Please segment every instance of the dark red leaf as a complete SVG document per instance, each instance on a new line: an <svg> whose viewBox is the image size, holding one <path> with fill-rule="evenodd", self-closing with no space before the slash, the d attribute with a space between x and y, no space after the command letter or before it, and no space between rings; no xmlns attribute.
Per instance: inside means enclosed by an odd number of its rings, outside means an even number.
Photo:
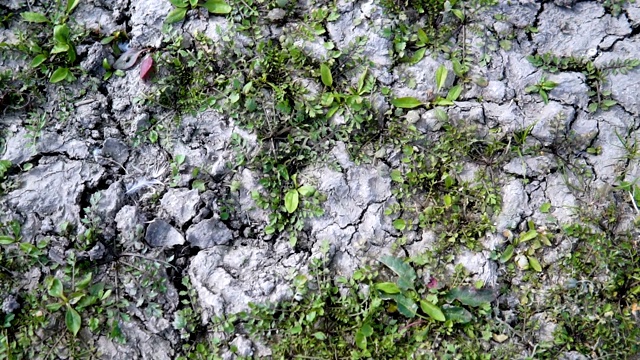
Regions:
<svg viewBox="0 0 640 360"><path fill-rule="evenodd" d="M140 66L140 76L142 80L147 80L147 79L151 72L153 67L153 59L151 55L149 55L143 59Z"/></svg>

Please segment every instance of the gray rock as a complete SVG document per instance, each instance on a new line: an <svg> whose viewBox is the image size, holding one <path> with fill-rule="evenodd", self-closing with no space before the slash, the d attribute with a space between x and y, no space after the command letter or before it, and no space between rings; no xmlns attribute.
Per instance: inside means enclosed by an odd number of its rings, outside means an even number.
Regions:
<svg viewBox="0 0 640 360"><path fill-rule="evenodd" d="M282 9L278 8L273 8L275 9L270 10L268 14L267 15L267 19L273 22L277 22L282 20L284 19L286 15L286 11Z"/></svg>
<svg viewBox="0 0 640 360"><path fill-rule="evenodd" d="M514 179L504 186L501 194L503 201L502 209L495 220L497 232L501 232L505 229L514 229L520 222L522 218L527 212L527 199L522 182L520 180Z"/></svg>
<svg viewBox="0 0 640 360"><path fill-rule="evenodd" d="M484 88L482 92L482 96L484 100L497 103L501 103L505 99L506 93L506 87L504 83L500 81L489 81L488 85Z"/></svg>
<svg viewBox="0 0 640 360"><path fill-rule="evenodd" d="M446 96L447 89L451 87L455 78L450 62L440 58L435 60L430 54L426 54L424 58L414 65L406 64L401 64L394 68L394 77L400 80L394 84L393 91L395 97L414 97L424 102L432 101L435 97L436 85L435 78L436 70L443 64L448 70L447 77L443 88L440 95ZM407 86L411 83L415 83L415 87Z"/></svg>
<svg viewBox="0 0 640 360"><path fill-rule="evenodd" d="M480 280L487 286L494 286L497 281L497 268L496 264L488 259L489 254L487 251L481 252L474 252L466 250L456 257L455 264L462 264L469 272L473 276L474 280ZM452 269L455 265L451 265Z"/></svg>
<svg viewBox="0 0 640 360"><path fill-rule="evenodd" d="M197 214L197 207L200 203L200 198L197 189L190 190L182 189L169 189L160 201L162 207L171 218L176 221L177 226L182 226Z"/></svg>
<svg viewBox="0 0 640 360"><path fill-rule="evenodd" d="M137 320L133 319L131 321L125 322L120 322L120 327L127 341L125 344L120 344L118 341L110 339L105 336L101 336L97 342L96 352L101 354L101 359L107 360L140 359L169 360L174 359L174 349L169 341L160 336L144 330L144 325Z"/></svg>
<svg viewBox="0 0 640 360"><path fill-rule="evenodd" d="M546 186L545 193L552 207L551 215L555 217L560 224L569 224L576 220L575 210L578 205L577 199L571 191L562 175L563 174L553 173L548 176L546 180Z"/></svg>
<svg viewBox="0 0 640 360"><path fill-rule="evenodd" d="M90 249L87 254L88 254L90 260L93 261L102 259L105 255L106 251L105 247L102 242L98 242L95 246Z"/></svg>
<svg viewBox="0 0 640 360"><path fill-rule="evenodd" d="M6 201L8 205L7 209L13 209L14 212L28 214L36 214L41 218L48 218L56 225L68 220L73 227L78 226L80 222L79 216L81 208L79 203L82 193L86 187L95 187L105 171L95 164L85 162L59 159L55 157L45 157L40 159L40 164L26 173L19 174L15 179L19 187L5 196L0 203ZM23 230L28 230L27 226L23 223Z"/></svg>
<svg viewBox="0 0 640 360"><path fill-rule="evenodd" d="M118 163L118 164L123 165L127 160L129 156L129 152L128 147L125 143L118 139L113 138L109 138L104 141L101 152L103 156L110 158Z"/></svg>
<svg viewBox="0 0 640 360"><path fill-rule="evenodd" d="M132 45L137 48L151 47L156 48L160 47L162 40L162 28L165 18L173 8L170 2L151 0L141 0L131 4L131 16L129 24L131 28L130 34L132 38Z"/></svg>
<svg viewBox="0 0 640 360"><path fill-rule="evenodd" d="M6 314L10 314L19 309L20 305L17 300L15 296L10 294L6 296L3 300L1 310Z"/></svg>
<svg viewBox="0 0 640 360"><path fill-rule="evenodd" d="M388 70L392 64L392 60L389 56L389 50L392 46L391 41L381 36L381 31L385 24L382 15L382 8L376 4L373 0L369 0L353 6L351 10L343 13L337 21L327 23L327 28L329 36L339 50L346 50L355 45L358 37L366 39L363 51L364 58L370 60L373 65L372 72L377 79L383 84L388 85L392 83L393 79Z"/></svg>
<svg viewBox="0 0 640 360"><path fill-rule="evenodd" d="M103 59L107 58L107 53L104 49L104 45L99 42L95 42L88 50L86 56L80 64L81 69L87 72L102 71L102 65Z"/></svg>
<svg viewBox="0 0 640 360"><path fill-rule="evenodd" d="M148 244L153 247L170 247L176 245L182 245L185 241L183 236L169 224L163 220L155 219L148 225L145 236L145 239Z"/></svg>
<svg viewBox="0 0 640 360"><path fill-rule="evenodd" d="M290 285L285 279L291 271L301 270L306 263L304 258L298 257L292 263L288 262L284 251L291 252L290 247L286 243L287 248L271 250L261 249L251 246L233 249L223 246L217 246L213 248L200 251L191 261L188 272L191 281L198 294L198 300L203 309L202 316L203 323L207 322L211 316L216 315L231 314L247 310L249 302L260 303L268 301L277 302L289 299L293 296Z"/></svg>
<svg viewBox="0 0 640 360"><path fill-rule="evenodd" d="M209 248L218 245L225 245L231 241L233 234L219 219L207 219L189 227L186 233L186 237L191 246L202 248Z"/></svg>
<svg viewBox="0 0 640 360"><path fill-rule="evenodd" d="M544 5L544 9L539 16L540 22L538 28L539 32L533 36L534 41L538 46L538 53L545 53L550 52L559 56L585 56L593 49L597 49L607 35L614 35L619 38L631 33L631 29L625 18L615 18L605 13L602 5L595 2L579 2L571 9L562 8L548 3Z"/></svg>
<svg viewBox="0 0 640 360"><path fill-rule="evenodd" d="M586 84L585 74L579 73L571 73L563 72L561 73L549 75L547 79L558 84L549 94L549 98L558 101L564 105L574 105L586 111L589 101L589 88Z"/></svg>
<svg viewBox="0 0 640 360"><path fill-rule="evenodd" d="M140 216L137 207L128 205L122 207L115 216L116 226L119 232L124 233L134 233L137 226L141 224L139 217Z"/></svg>
<svg viewBox="0 0 640 360"><path fill-rule="evenodd" d="M100 198L97 204L97 212L104 222L105 221L110 222L115 219L116 213L120 210L123 205L124 201L124 190L121 183L118 181L110 185L108 189L101 192Z"/></svg>
<svg viewBox="0 0 640 360"><path fill-rule="evenodd" d="M235 346L236 348L235 354L239 356L248 358L252 356L254 351L252 342L244 336L238 335L235 339L230 342L230 345Z"/></svg>
<svg viewBox="0 0 640 360"><path fill-rule="evenodd" d="M636 67L627 73L608 74L608 80L605 85L612 93L613 98L628 111L636 115L640 115L640 84L637 80L640 76L640 67ZM618 42L614 45L612 51L601 54L595 60L596 65L602 67L613 61L637 58L640 51L640 37L635 36Z"/></svg>

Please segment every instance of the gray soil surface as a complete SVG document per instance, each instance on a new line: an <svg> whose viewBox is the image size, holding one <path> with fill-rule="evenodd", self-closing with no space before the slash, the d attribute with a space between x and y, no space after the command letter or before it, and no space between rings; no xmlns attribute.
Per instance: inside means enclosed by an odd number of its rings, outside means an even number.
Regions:
<svg viewBox="0 0 640 360"><path fill-rule="evenodd" d="M408 21L424 21L420 14L397 15L386 10L378 1L298 1L283 10L272 4L254 5L260 15L252 30L244 30L239 10L245 1L228 1L234 10L230 15L209 14L203 7L188 11L184 20L167 26L164 19L175 8L168 0L81 0L69 20L90 34L75 44L78 58L71 70L76 79L49 84L47 72L33 72L38 93L20 104L4 103L0 120L0 159L11 161L0 194L0 224L20 223L20 242L35 245L45 241L41 262L18 272L7 260L17 243L3 246L1 299L5 316L30 307L23 291L45 285L53 277L63 277L70 260L92 264L93 282L108 283L122 316L118 323L121 338L104 331L90 331L89 316L84 317L78 337L96 359L173 359L182 354L187 332L175 322L190 292L199 327L249 309L249 303L276 303L296 298L295 274L308 274L311 259L325 257L332 274L346 276L386 255L416 259L426 251L442 251L437 267L420 271L421 279L437 278L444 287L464 267L463 284L476 284L499 291L494 314L517 330L516 320L523 307L531 308L538 329L506 334L521 358L538 358L534 344L554 344L562 319L553 307L552 289L583 280L606 285L616 274L600 268L577 275L565 263L579 245L561 230L576 223L636 240L640 234L637 227L636 181L640 178L639 134L640 122L640 67L605 72L596 90L584 63L606 68L616 61L640 58L640 5L636 2L502 0L474 14L472 22L449 40L472 58L465 80L455 75L453 58L440 50L429 50L416 62L400 62L398 40L385 31ZM221 63L249 61L257 44L287 40L299 49L316 72L292 69L292 80L307 90L307 101L314 104L327 90L318 65L332 62L333 81L356 86L362 73L357 66L342 72L333 53L356 53L376 88L365 96L380 132L389 135L391 119L435 144L450 134L451 123L462 132L453 144L471 143L455 163L455 193L473 203L489 202L493 193L499 202L478 213L489 218L481 235L466 243L450 238L448 225L425 224L410 210L387 211L404 202L393 172L407 168L402 149L379 137L356 149L345 139L334 137L319 149L316 161L296 168L297 185L311 185L321 197L319 214L301 218L301 230L269 231L273 211L261 205L256 193L268 194L262 164L251 162L281 134L268 138L251 127L222 100L212 107L205 96L184 112L153 97L179 84L159 84L172 70L161 66L162 54L197 49ZM0 0L1 14L16 13L0 30L0 42L14 46L39 23L26 23L16 14L28 11L54 14L42 1L29 2ZM221 358L269 357L269 347L242 331L224 337ZM66 331L63 311L50 311L54 321L31 335L50 353L33 358L84 358L46 340ZM628 297L610 300L638 324L637 293L630 292L640 281L638 268L629 268ZM16 74L30 67L33 56L23 56L8 45L1 49L0 70ZM129 67L102 38L118 33L127 35L113 41L145 52ZM593 352L557 344L555 355L567 359L604 358L595 342ZM546 54L581 60L570 66L540 66L527 57ZM532 250L514 241L533 229L551 241ZM436 95L444 97L455 84L463 88L453 105L431 106ZM141 79L140 64L147 54L154 54L154 72L149 80ZM332 13L331 19L305 25L304 18L319 8ZM415 97L424 105L409 109L396 108L391 99ZM461 184L477 184L480 173L492 191L464 192ZM335 129L349 122L347 110L324 120ZM503 144L495 159L480 155L490 142ZM415 142L408 145L431 156L442 148ZM223 70L211 68L209 73L200 68L195 75L212 80ZM439 90L435 74L442 64L449 71ZM544 94L530 88L546 80L556 83ZM485 350L489 354L505 340L494 336ZM274 121L274 102L258 110ZM503 256L509 245L516 245L513 256ZM103 60L116 65L111 70L103 68ZM320 23L322 32L306 28ZM106 72L121 69L104 81ZM17 334L17 325L5 329ZM616 11L609 3L622 4Z"/></svg>

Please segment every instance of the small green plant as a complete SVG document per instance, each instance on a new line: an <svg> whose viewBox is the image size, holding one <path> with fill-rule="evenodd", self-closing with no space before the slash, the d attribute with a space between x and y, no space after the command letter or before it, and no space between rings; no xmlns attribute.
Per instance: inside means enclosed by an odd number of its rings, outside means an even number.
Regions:
<svg viewBox="0 0 640 360"><path fill-rule="evenodd" d="M456 85L449 89L445 98L438 95L432 101L425 103L413 97L406 97L396 98L390 101L395 107L403 109L410 109L424 106L428 108L431 106L450 106L454 105L454 101L456 101L462 92L462 88L460 85ZM448 70L442 64L436 71L435 77L436 83L436 88L435 93L438 94L444 86L448 75Z"/></svg>
<svg viewBox="0 0 640 360"><path fill-rule="evenodd" d="M53 14L51 18L47 17L43 13L33 12L25 12L21 13L22 19L30 23L43 24L49 24L53 25L52 32L52 36L43 46L39 45L35 42L31 41L27 48L29 54L36 54L29 65L33 68L38 68L44 73L50 74L48 79L52 83L57 83L64 80L69 81L75 80L75 77L69 68L75 63L77 56L71 33L71 29L67 23L69 17L81 0L69 0L64 8ZM67 55L65 59L59 57Z"/></svg>
<svg viewBox="0 0 640 360"><path fill-rule="evenodd" d="M466 341L458 353L469 355L476 352L479 345L474 335L461 342L455 339L464 332L471 335L483 327L491 328L489 317L492 302L496 299L494 290L463 287L454 287L449 290L438 289L433 280L426 284L418 280L417 273L411 265L396 257L386 256L379 259L397 277L389 279L380 272L369 268L358 269L351 278L331 278L321 259L312 261L310 276L298 275L294 280L297 300L275 306L267 304L251 304L251 311L239 317L251 333L266 340L272 349L274 358L294 358L314 348L314 356L321 358L388 358L397 359L409 357L429 358L428 353L435 358L448 352L447 347L449 341L460 345ZM366 284L368 291L361 291Z"/></svg>
<svg viewBox="0 0 640 360"><path fill-rule="evenodd" d="M536 84L526 87L525 90L526 93L538 93L541 97L544 103L544 104L548 104L549 99L548 96L548 92L554 89L558 84L552 81L548 80L543 76Z"/></svg>
<svg viewBox="0 0 640 360"><path fill-rule="evenodd" d="M227 14L231 12L232 8L223 0L208 0L204 1L194 0L169 0L176 8L170 12L165 20L166 23L170 24L184 20L186 13L189 9L194 9L198 7L202 7L212 14Z"/></svg>
<svg viewBox="0 0 640 360"><path fill-rule="evenodd" d="M526 58L535 66L552 73L560 71L574 71L583 73L587 79L587 84L590 88L589 92L590 102L588 109L591 113L599 109L606 110L618 103L611 98L611 92L604 89L608 74L615 74L620 73L624 74L640 65L640 59L618 59L610 62L599 67L592 61L584 58L570 57L560 57L549 53L539 55L531 55Z"/></svg>
<svg viewBox="0 0 640 360"><path fill-rule="evenodd" d="M531 269L537 272L542 272L542 267L535 254L543 249L543 246L550 247L552 246L548 236L544 230L536 228L534 222L530 221L528 224L529 230L520 234L513 238L512 242L508 244L498 258L500 263L508 263L511 259L520 270L526 270ZM543 205L540 212L549 212L549 205ZM509 229L504 231L511 235Z"/></svg>

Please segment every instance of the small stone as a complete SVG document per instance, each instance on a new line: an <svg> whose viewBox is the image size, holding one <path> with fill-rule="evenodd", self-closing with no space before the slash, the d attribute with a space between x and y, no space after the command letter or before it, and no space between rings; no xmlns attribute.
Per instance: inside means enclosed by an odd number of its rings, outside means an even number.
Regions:
<svg viewBox="0 0 640 360"><path fill-rule="evenodd" d="M194 189L193 190L179 189L169 189L161 200L161 204L165 211L176 221L177 225L182 226L196 215L196 208L200 200L198 190Z"/></svg>
<svg viewBox="0 0 640 360"><path fill-rule="evenodd" d="M129 153L127 145L119 139L109 138L104 141L102 151L102 156L108 157L120 164L122 164L126 162L129 156Z"/></svg>
<svg viewBox="0 0 640 360"><path fill-rule="evenodd" d="M225 245L232 239L233 235L231 231L220 220L214 219L208 219L202 221L199 223L192 226L187 230L186 237L191 246L202 248L209 248L218 245Z"/></svg>
<svg viewBox="0 0 640 360"><path fill-rule="evenodd" d="M286 11L282 9L277 8L273 8L267 15L267 17L271 22L276 22L280 21L285 18L286 14Z"/></svg>
<svg viewBox="0 0 640 360"><path fill-rule="evenodd" d="M155 247L167 247L184 244L185 240L181 234L169 224L163 220L159 219L156 219L149 224L145 235L145 239L150 246Z"/></svg>
<svg viewBox="0 0 640 360"><path fill-rule="evenodd" d="M8 295L4 300L2 304L2 310L5 314L9 314L20 308L20 304L17 301L14 295Z"/></svg>
<svg viewBox="0 0 640 360"><path fill-rule="evenodd" d="M105 246L101 243L103 242L98 242L93 248L89 250L88 255L90 260L93 261L102 259L105 255L106 253Z"/></svg>

